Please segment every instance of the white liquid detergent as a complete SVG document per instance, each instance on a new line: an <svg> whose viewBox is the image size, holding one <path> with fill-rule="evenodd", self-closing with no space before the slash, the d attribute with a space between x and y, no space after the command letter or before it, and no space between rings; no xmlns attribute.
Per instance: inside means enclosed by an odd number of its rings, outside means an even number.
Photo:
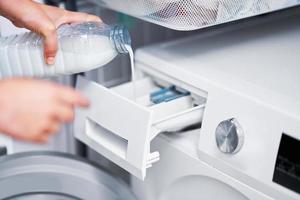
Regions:
<svg viewBox="0 0 300 200"><path fill-rule="evenodd" d="M131 78L133 90L133 98L136 102L136 96L137 98L136 91L136 82L135 84L136 80L135 73L134 58L134 53L130 45L125 45L125 47L128 51L130 59L131 69Z"/></svg>
<svg viewBox="0 0 300 200"><path fill-rule="evenodd" d="M58 31L59 43L58 41L59 47L56 57L55 63L51 67L44 62L42 38L33 32L1 38L0 49L0 78L17 77L48 77L58 75L72 74L91 70L103 66L109 62L120 53L130 53L131 63L133 66L133 53L130 44L130 37L126 28L117 26L111 27L104 24L88 22L87 23L83 23L67 25L62 26Z"/></svg>

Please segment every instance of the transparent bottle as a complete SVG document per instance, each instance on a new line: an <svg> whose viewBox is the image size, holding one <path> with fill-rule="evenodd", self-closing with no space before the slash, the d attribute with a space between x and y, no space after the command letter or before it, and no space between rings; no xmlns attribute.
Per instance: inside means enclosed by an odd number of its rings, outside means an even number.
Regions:
<svg viewBox="0 0 300 200"><path fill-rule="evenodd" d="M91 22L87 22L83 23L65 24L58 29L58 50L54 64L50 66L45 63L43 51L43 42L41 36L32 32L6 37L0 39L0 78L17 77L49 77L59 75L71 74L88 71L105 65L106 64L119 54L124 54L128 53L128 48L131 42L128 30L123 26L109 26L103 23Z"/></svg>

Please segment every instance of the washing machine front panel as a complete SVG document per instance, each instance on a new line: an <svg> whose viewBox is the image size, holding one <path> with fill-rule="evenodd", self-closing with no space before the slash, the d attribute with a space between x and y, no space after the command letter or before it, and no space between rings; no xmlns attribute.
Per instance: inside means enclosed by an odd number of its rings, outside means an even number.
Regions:
<svg viewBox="0 0 300 200"><path fill-rule="evenodd" d="M199 198L204 199L219 199L220 197L224 197L224 199L237 200L248 200L248 198L238 191L225 183L213 178L203 175L192 175L180 178L175 181L169 186L167 188L160 196L160 200L180 200L185 199L194 200L198 200Z"/></svg>
<svg viewBox="0 0 300 200"><path fill-rule="evenodd" d="M132 179L134 191L140 199L149 200L171 200L187 199L191 200L202 199L242 200L250 199L261 200L269 200L273 198L233 178L200 160L197 155L197 138L199 137L200 129L190 131L180 134L162 135L155 139L152 143L151 147L155 150L160 150L161 161L151 168L148 175L143 183L134 178Z"/></svg>

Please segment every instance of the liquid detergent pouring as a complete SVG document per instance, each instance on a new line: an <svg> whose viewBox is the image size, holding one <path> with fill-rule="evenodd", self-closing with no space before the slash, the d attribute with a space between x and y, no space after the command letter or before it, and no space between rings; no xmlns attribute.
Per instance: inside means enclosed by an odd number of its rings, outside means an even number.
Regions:
<svg viewBox="0 0 300 200"><path fill-rule="evenodd" d="M109 26L105 24L96 22L87 22L83 23L78 23L62 25L58 30L58 46L59 46L55 62L52 66L47 65L44 60L43 47L43 39L37 34L32 32L6 37L0 39L0 78L17 77L49 77L59 75L65 75L88 71L105 65L106 64L119 54L126 54L132 51L130 44L131 42L128 30L123 26ZM133 60L132 53L131 56L131 61ZM134 73L133 64L132 67L133 74Z"/></svg>

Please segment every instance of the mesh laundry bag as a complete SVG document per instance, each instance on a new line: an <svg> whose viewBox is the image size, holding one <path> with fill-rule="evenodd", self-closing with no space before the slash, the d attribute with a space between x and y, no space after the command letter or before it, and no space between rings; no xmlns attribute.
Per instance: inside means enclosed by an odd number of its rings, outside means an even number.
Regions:
<svg viewBox="0 0 300 200"><path fill-rule="evenodd" d="M239 19L288 7L300 4L300 0L90 0L106 7L143 19L163 26L178 30L193 30L222 23Z"/></svg>

